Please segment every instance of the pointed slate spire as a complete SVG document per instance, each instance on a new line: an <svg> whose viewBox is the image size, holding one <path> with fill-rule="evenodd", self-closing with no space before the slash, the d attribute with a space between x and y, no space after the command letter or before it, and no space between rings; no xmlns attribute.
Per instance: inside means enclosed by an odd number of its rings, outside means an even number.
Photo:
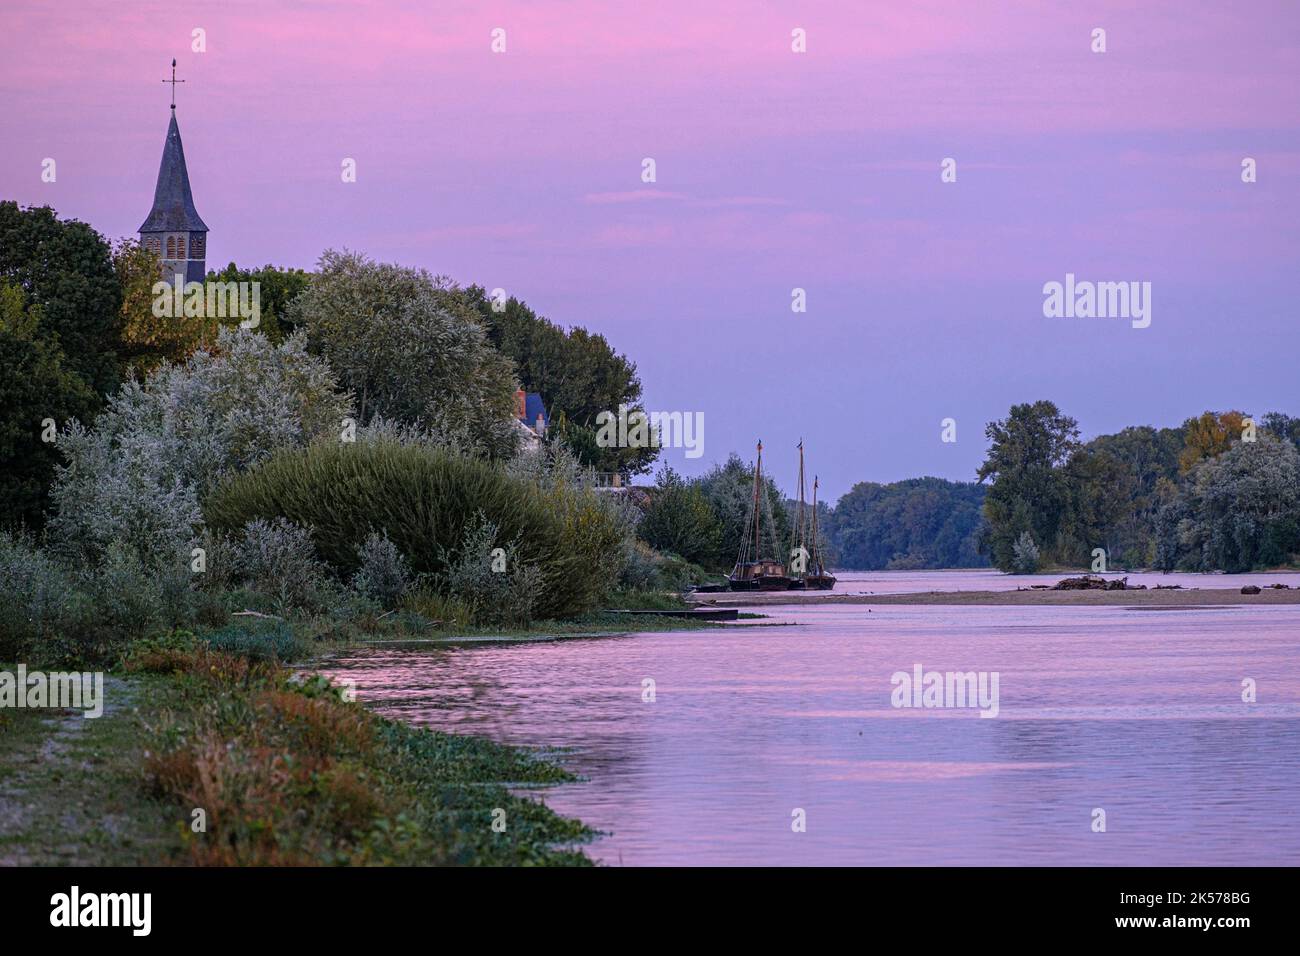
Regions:
<svg viewBox="0 0 1300 956"><path fill-rule="evenodd" d="M142 234L174 232L206 232L208 228L195 209L178 125L173 107L157 180L152 210L138 231Z"/></svg>

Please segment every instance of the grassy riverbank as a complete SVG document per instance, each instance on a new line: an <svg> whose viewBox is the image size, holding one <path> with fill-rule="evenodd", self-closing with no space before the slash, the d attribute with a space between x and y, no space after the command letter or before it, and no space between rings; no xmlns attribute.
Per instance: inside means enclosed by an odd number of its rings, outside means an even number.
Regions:
<svg viewBox="0 0 1300 956"><path fill-rule="evenodd" d="M630 634L702 630L724 626L716 622L644 614L624 615L611 611L600 611L563 621L537 621L527 627L480 627L465 625L429 627L398 621L389 626L373 626L365 628L322 629L309 623L278 624L274 622L260 622L267 627L281 627L292 633L292 651L286 656L299 661L316 662L341 654L350 654L370 648L397 649L422 649L496 643L527 643L581 638L614 637ZM741 619L761 619L763 614L741 612ZM684 609L690 606L678 600L671 608Z"/></svg>
<svg viewBox="0 0 1300 956"><path fill-rule="evenodd" d="M511 785L544 786L574 779L544 755L474 737L420 730L376 716L319 677L303 677L283 661L319 660L371 646L548 640L647 631L695 630L720 625L678 618L596 612L566 621L543 621L522 629L416 625L396 615L368 623L245 617L220 628L133 642L120 654L105 681L104 715L95 719L56 709L0 709L0 865L321 864L586 865L579 845L592 834L581 822L557 816L539 801L511 795ZM682 608L680 599L642 597L628 604ZM103 670L105 665L61 662L44 669ZM192 829L196 808L205 812L207 832Z"/></svg>
<svg viewBox="0 0 1300 956"><path fill-rule="evenodd" d="M592 835L582 823L556 815L541 802L511 795L508 785L548 785L573 779L566 771L537 754L478 738L420 730L377 717L318 677L303 679L278 663L212 650L201 642L185 638L136 643L106 685L106 713L96 720L56 710L0 710L0 864L126 865L167 863L208 865L317 864L585 865L590 862L575 846ZM207 832L194 832L195 809L204 810Z"/></svg>

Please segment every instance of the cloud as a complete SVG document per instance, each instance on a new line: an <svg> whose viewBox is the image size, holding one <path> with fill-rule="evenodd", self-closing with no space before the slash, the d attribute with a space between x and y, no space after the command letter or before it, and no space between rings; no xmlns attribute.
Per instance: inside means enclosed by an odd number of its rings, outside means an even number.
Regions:
<svg viewBox="0 0 1300 956"><path fill-rule="evenodd" d="M791 205L790 200L770 197L754 196L735 196L693 200L692 204L701 208L759 207L778 207Z"/></svg>
<svg viewBox="0 0 1300 956"><path fill-rule="evenodd" d="M623 204L661 201L684 200L689 198L684 194L653 189L613 192L589 193L582 198L585 203L597 205Z"/></svg>
<svg viewBox="0 0 1300 956"><path fill-rule="evenodd" d="M450 239L514 239L534 236L540 232L540 227L534 223L480 223L451 225L397 235L392 237L409 241L438 241Z"/></svg>
<svg viewBox="0 0 1300 956"><path fill-rule="evenodd" d="M663 245L671 242L676 238L677 232L673 225L665 223L649 224L634 224L622 223L609 225L597 230L593 239L597 245L622 247L656 245Z"/></svg>

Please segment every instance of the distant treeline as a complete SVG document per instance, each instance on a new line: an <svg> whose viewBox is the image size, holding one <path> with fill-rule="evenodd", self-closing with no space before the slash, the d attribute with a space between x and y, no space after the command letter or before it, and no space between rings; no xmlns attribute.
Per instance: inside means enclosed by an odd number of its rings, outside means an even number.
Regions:
<svg viewBox="0 0 1300 956"><path fill-rule="evenodd" d="M1028 572L1043 566L1091 567L1104 556L1106 569L1152 567L1164 570L1239 571L1293 564L1300 555L1300 419L1276 411L1254 418L1240 411L1206 412L1174 428L1131 427L1081 444L1077 424L1048 400L1013 406L1007 418L986 426L990 448L977 476L987 485L981 546L1000 570Z"/></svg>
<svg viewBox="0 0 1300 956"><path fill-rule="evenodd" d="M1026 573L1046 567L1212 571L1241 571L1294 564L1300 559L1300 418L1274 411L1254 418L1241 411L1206 412L1172 428L1135 426L1081 443L1077 423L1048 400L1014 406L1007 417L986 426L990 449L974 484L923 477L889 484L858 483L824 517L829 556L836 567L867 570L977 567L992 564L1002 570Z"/></svg>
<svg viewBox="0 0 1300 956"><path fill-rule="evenodd" d="M980 553L979 544L983 526L981 511L986 489L978 484L925 477L885 484L858 482L828 513L826 530L831 561L835 567L865 570L900 570L983 567L989 564L988 556Z"/></svg>

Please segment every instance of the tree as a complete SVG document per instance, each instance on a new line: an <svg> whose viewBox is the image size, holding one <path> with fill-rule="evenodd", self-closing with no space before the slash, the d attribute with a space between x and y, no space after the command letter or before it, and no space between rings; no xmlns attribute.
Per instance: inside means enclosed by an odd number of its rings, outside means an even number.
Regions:
<svg viewBox="0 0 1300 956"><path fill-rule="evenodd" d="M1013 547L1013 571L1018 574L1033 574L1037 569L1040 558L1040 552L1032 536L1029 531L1022 531Z"/></svg>
<svg viewBox="0 0 1300 956"><path fill-rule="evenodd" d="M977 472L980 482L991 481L984 503L984 512L988 525L984 541L991 554L994 565L1003 570L1014 567L1014 542L1027 530L1036 541L1055 542L1068 499L1068 486L1062 467L1079 445L1077 421L1066 416L1050 400L1013 406L1007 419L989 423L985 433L991 444L986 459Z"/></svg>
<svg viewBox="0 0 1300 956"><path fill-rule="evenodd" d="M1161 510L1159 526L1161 532L1160 563L1163 568L1181 567L1197 571L1242 571L1285 564L1300 555L1300 452L1291 444L1266 435L1255 442L1236 442L1218 457L1202 459L1185 478L1177 498Z"/></svg>
<svg viewBox="0 0 1300 956"><path fill-rule="evenodd" d="M467 450L498 457L514 453L518 432L513 420L515 383L510 362L493 348L475 312L465 301L462 291L445 278L435 279L425 271L375 263L360 254L325 251L308 286L288 307L288 321L305 328L310 351L328 360L343 386L354 394L360 420L365 424L379 417L422 426Z"/></svg>
<svg viewBox="0 0 1300 956"><path fill-rule="evenodd" d="M1295 417L1279 412L1270 412L1261 417L1261 423L1262 427L1280 440L1288 441L1300 448L1300 417Z"/></svg>
<svg viewBox="0 0 1300 956"><path fill-rule="evenodd" d="M183 366L164 365L141 382L129 379L88 429L74 421L58 441L67 465L60 467L52 495L57 511L48 524L52 540L89 563L103 558L114 544L128 547L146 567L188 551L200 523L199 502L227 476L267 460L277 449L304 445L321 436L337 440L343 418L352 412L347 396L340 394L328 365L307 353L301 334L274 346L262 335L237 329L221 329L213 352L197 351Z"/></svg>
<svg viewBox="0 0 1300 956"><path fill-rule="evenodd" d="M14 201L0 201L0 279L22 288L28 302L40 308L41 318L36 334L60 348L67 371L78 376L98 395L110 394L120 381L120 365L116 350L119 341L121 294L108 243L90 226L74 220L60 221L50 207L19 208Z"/></svg>
<svg viewBox="0 0 1300 956"><path fill-rule="evenodd" d="M1179 457L1180 473L1186 474L1201 460L1218 456L1227 450L1232 444L1242 439L1246 414L1236 410L1219 413L1207 411L1196 417L1188 419L1183 426L1185 445Z"/></svg>
<svg viewBox="0 0 1300 956"><path fill-rule="evenodd" d="M0 526L37 528L43 521L48 491L58 459L58 437L70 418L88 416L98 404L98 398L83 378L68 369L61 349L42 332L43 313L39 306L28 306L22 289L0 280L0 463Z"/></svg>
<svg viewBox="0 0 1300 956"><path fill-rule="evenodd" d="M687 482L668 466L664 466L657 477L656 486L650 494L650 502L638 527L638 536L653 548L677 555L693 563L708 567L717 567L722 561L722 526L697 482Z"/></svg>
<svg viewBox="0 0 1300 956"><path fill-rule="evenodd" d="M142 378L165 362L183 362L200 346L215 340L216 321L208 316L185 316L182 309L169 310L162 315L155 314L154 285L160 281L161 261L157 254L133 240L123 240L113 248L113 263L122 295L120 357Z"/></svg>
<svg viewBox="0 0 1300 956"><path fill-rule="evenodd" d="M1115 550L1113 541L1119 524L1127 509L1128 498L1122 489L1130 475L1114 456L1086 445L1075 451L1062 469L1065 491L1065 499L1054 550L1054 557L1058 563L1066 565L1088 564L1095 549L1101 547L1109 557Z"/></svg>
<svg viewBox="0 0 1300 956"><path fill-rule="evenodd" d="M567 331L539 315L518 298L493 301L482 287L472 286L465 290L465 301L477 311L495 347L514 362L522 389L540 394L552 414L552 426L584 464L597 470L640 474L649 471L658 455L658 448L604 448L597 445L598 416L603 412L617 413L621 405L632 411L643 411L640 401L642 388L634 363L615 351L604 337L577 326Z"/></svg>
<svg viewBox="0 0 1300 956"><path fill-rule="evenodd" d="M1088 565L1094 548L1105 548L1109 565L1123 567L1149 567L1155 559L1154 524L1162 486L1178 480L1178 456L1184 447L1183 429L1158 429L1140 425L1094 439L1075 450L1064 468L1068 497L1056 547L1056 560L1067 565Z"/></svg>
<svg viewBox="0 0 1300 956"><path fill-rule="evenodd" d="M241 268L231 261L223 270L209 272L207 278L210 282L257 283L259 291L260 323L257 329L273 342L279 342L298 328L289 313L289 307L293 300L308 287L311 275L304 270L290 267L282 268L268 264L258 269Z"/></svg>

